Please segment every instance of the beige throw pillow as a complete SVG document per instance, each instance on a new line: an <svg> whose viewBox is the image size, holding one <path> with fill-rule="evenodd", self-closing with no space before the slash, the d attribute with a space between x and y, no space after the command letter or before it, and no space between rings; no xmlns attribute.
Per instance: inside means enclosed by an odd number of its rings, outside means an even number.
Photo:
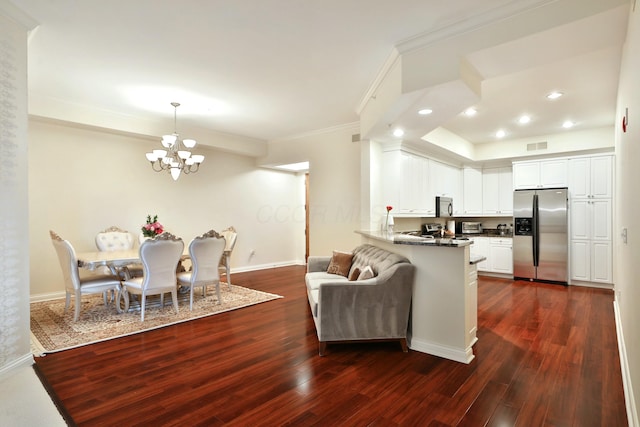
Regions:
<svg viewBox="0 0 640 427"><path fill-rule="evenodd" d="M338 274L343 276L348 277L353 258L353 254L344 252L337 251L333 251L333 255L328 267L327 272L333 274Z"/></svg>
<svg viewBox="0 0 640 427"><path fill-rule="evenodd" d="M356 266L350 274L348 280L351 281L357 281L360 274L361 270L357 267Z"/></svg>
<svg viewBox="0 0 640 427"><path fill-rule="evenodd" d="M371 266L367 266L362 269L362 270L357 280L364 280L372 278L375 276Z"/></svg>

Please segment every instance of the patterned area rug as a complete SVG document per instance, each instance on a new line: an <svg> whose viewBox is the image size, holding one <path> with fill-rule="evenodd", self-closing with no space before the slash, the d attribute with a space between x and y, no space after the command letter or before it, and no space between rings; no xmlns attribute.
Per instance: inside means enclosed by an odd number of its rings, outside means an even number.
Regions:
<svg viewBox="0 0 640 427"><path fill-rule="evenodd" d="M226 283L220 283L222 304L218 304L215 287L207 286L207 296L203 297L201 288L195 289L193 311L189 311L189 293L178 293L179 314L174 311L170 294L165 294L164 307L160 307L160 299L157 295L148 297L145 312L145 322L140 321L140 301L132 297L128 313L118 314L113 303L105 306L102 295L83 295L82 300L82 308L78 322L73 322L74 298L68 311L64 312L65 299L31 303L31 341L33 355L38 356L145 331L241 308L283 297L277 295L233 285L229 288Z"/></svg>

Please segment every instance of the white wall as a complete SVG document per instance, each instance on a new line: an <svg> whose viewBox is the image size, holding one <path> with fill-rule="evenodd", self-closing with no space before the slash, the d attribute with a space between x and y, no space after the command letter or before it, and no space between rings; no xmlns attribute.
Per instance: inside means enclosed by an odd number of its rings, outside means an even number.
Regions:
<svg viewBox="0 0 640 427"><path fill-rule="evenodd" d="M0 236L0 268L2 275L0 290L0 378L17 366L31 364L33 360L31 355L29 341L29 290L28 225L26 219L28 212L28 206L26 194L27 186L27 27L15 20L9 18L10 13L15 18L17 14L8 4L0 4L0 92Z"/></svg>
<svg viewBox="0 0 640 427"><path fill-rule="evenodd" d="M94 235L105 228L115 225L137 234L148 215L157 215L167 231L183 238L186 244L194 237L211 229L220 230L232 225L238 230L238 240L232 256L232 267L235 271L304 262L304 221L288 213L302 211L304 201L301 176L256 167L254 158L198 147L194 150L206 156L198 174L181 176L175 183L167 173L154 173L143 153L159 146L159 140L121 135L100 130L75 127L68 124L48 122L32 118L29 123L29 181L31 284L31 295L52 294L63 291L62 276L49 235L50 229L71 242L78 252L95 250Z"/></svg>
<svg viewBox="0 0 640 427"><path fill-rule="evenodd" d="M279 164L306 161L310 163L309 175L310 229L310 255L330 255L332 250L351 250L360 243L360 236L354 232L361 228L360 194L361 188L361 172L360 161L362 142L352 142L352 135L358 133L358 125L348 125L318 133L313 133L286 140L269 142L269 156L259 160L259 164Z"/></svg>
<svg viewBox="0 0 640 427"><path fill-rule="evenodd" d="M621 68L621 75L618 93L618 105L616 119L616 198L614 232L619 235L624 227L628 232L628 240L625 244L622 238L617 238L615 266L617 272L616 289L616 302L618 310L619 331L623 336L623 343L626 349L626 360L622 361L627 395L633 397L633 401L627 403L632 413L631 417L635 426L640 425L638 419L638 408L640 408L640 309L640 294L638 262L640 261L640 228L637 223L640 216L640 127L640 56L640 4L631 12ZM621 121L628 107L628 126L626 134L621 131Z"/></svg>

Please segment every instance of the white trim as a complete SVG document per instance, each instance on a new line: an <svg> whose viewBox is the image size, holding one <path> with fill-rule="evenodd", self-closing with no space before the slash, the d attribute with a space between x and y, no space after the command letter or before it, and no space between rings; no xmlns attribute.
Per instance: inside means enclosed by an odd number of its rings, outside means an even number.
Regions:
<svg viewBox="0 0 640 427"><path fill-rule="evenodd" d="M289 141L304 138L331 133L342 130L348 130L354 132L359 132L360 128L360 122L358 121L333 126L325 128L313 130L307 132L274 139L268 141L271 142L276 142Z"/></svg>
<svg viewBox="0 0 640 427"><path fill-rule="evenodd" d="M472 347L477 341L477 337L471 345L464 350L430 342L419 340L411 337L409 347L413 350L445 358L451 360L467 364L469 364L475 357L473 353Z"/></svg>
<svg viewBox="0 0 640 427"><path fill-rule="evenodd" d="M31 31L38 27L39 23L29 15L22 10L11 2L2 1L4 2L0 2L0 14L12 20L22 26L28 31Z"/></svg>
<svg viewBox="0 0 640 427"><path fill-rule="evenodd" d="M640 424L637 409L635 405L635 401L631 376L629 367L621 321L619 308L617 300L613 300L615 320L619 354L622 376L626 410L627 414L628 424L631 427L638 427Z"/></svg>
<svg viewBox="0 0 640 427"><path fill-rule="evenodd" d="M56 292L46 293L30 295L30 303L47 301L52 300L63 298L65 298L67 292L63 291L60 291Z"/></svg>
<svg viewBox="0 0 640 427"><path fill-rule="evenodd" d="M12 375L15 371L17 369L24 366L32 366L35 362L31 353L28 353L13 361L8 364L3 366L0 370L0 381L2 381L6 378Z"/></svg>

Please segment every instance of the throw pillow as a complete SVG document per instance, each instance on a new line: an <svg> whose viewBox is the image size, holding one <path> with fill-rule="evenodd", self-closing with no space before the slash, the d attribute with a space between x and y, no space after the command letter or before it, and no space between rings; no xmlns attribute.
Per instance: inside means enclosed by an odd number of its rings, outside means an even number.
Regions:
<svg viewBox="0 0 640 427"><path fill-rule="evenodd" d="M359 268L357 267L355 267L349 276L349 281L357 281L360 274L361 273Z"/></svg>
<svg viewBox="0 0 640 427"><path fill-rule="evenodd" d="M350 269L352 262L353 254L344 252L337 251L333 251L333 255L327 270L328 273L334 274L338 274L343 276L348 277Z"/></svg>
<svg viewBox="0 0 640 427"><path fill-rule="evenodd" d="M367 266L362 269L362 270L357 280L364 280L372 278L375 276L371 266Z"/></svg>

